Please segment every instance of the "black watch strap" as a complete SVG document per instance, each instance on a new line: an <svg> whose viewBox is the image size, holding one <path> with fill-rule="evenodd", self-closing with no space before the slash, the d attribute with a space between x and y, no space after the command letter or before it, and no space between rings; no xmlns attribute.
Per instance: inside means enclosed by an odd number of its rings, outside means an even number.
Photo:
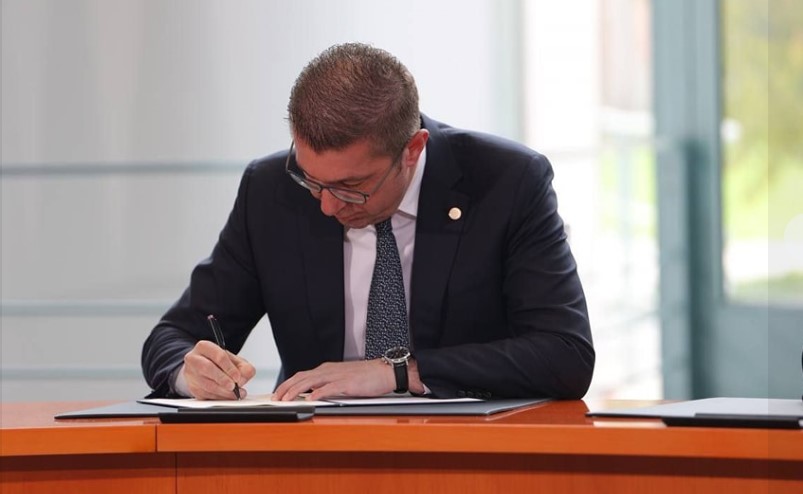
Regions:
<svg viewBox="0 0 803 494"><path fill-rule="evenodd" d="M396 384L396 389L393 391L396 393L407 393L409 385L408 380L408 365L406 359L405 361L392 364L395 376Z"/></svg>

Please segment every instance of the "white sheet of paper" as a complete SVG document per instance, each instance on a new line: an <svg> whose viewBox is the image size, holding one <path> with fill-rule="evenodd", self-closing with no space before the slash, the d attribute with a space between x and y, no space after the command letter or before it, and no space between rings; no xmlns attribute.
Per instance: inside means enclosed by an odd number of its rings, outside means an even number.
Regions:
<svg viewBox="0 0 803 494"><path fill-rule="evenodd" d="M433 398L409 396L400 396L398 397L388 396L373 398L331 398L326 401L340 405L354 406L369 405L393 405L416 404L431 404L471 402L482 401L478 399L471 398L437 399Z"/></svg>
<svg viewBox="0 0 803 494"><path fill-rule="evenodd" d="M389 395L373 398L331 398L324 401L317 401L307 400L302 397L292 401L273 401L270 394L261 395L249 396L242 400L201 400L184 398L178 399L157 398L140 400L138 402L178 408L192 408L201 409L221 407L249 407L260 406L287 407L307 405L319 407L330 406L394 405L417 404L428 404L474 402L482 400L471 398L437 399L424 397L417 397L408 395L394 396Z"/></svg>
<svg viewBox="0 0 803 494"><path fill-rule="evenodd" d="M312 401L303 399L299 399L292 401L278 401L272 400L270 394L249 396L242 400L202 400L182 398L183 399L174 399L158 398L138 400L142 403L146 403L179 408L195 408L200 409L222 407L249 407L260 406L287 407L307 405L316 406L335 406L334 403L322 401Z"/></svg>

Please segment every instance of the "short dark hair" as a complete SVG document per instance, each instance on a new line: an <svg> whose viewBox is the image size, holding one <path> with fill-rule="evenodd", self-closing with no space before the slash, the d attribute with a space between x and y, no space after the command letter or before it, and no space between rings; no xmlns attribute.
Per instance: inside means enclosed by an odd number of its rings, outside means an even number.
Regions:
<svg viewBox="0 0 803 494"><path fill-rule="evenodd" d="M413 134L420 129L420 119L418 93L414 79L406 67L388 52L365 44L347 43L330 47L307 64L298 77L292 89L288 106L288 119L294 135L317 152L342 149L360 140L369 139L378 154L397 156Z"/></svg>

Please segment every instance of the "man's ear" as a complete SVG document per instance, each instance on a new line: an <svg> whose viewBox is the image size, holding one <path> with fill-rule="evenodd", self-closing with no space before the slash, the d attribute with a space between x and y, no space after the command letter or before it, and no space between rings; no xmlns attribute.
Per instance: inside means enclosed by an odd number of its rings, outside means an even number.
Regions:
<svg viewBox="0 0 803 494"><path fill-rule="evenodd" d="M416 164L419 158L421 153L425 147L429 136L429 131L425 129L421 129L415 133L408 143L403 156L403 164L406 166L412 166Z"/></svg>

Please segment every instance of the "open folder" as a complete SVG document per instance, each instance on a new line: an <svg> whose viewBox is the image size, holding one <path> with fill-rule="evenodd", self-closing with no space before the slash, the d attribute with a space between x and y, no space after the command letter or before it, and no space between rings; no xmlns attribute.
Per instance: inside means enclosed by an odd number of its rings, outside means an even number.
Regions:
<svg viewBox="0 0 803 494"><path fill-rule="evenodd" d="M796 429L803 428L803 401L786 399L740 398L718 397L712 398L677 402L653 406L632 408L595 410L586 414L591 417L632 418L661 418L667 425L676 426L737 427L764 428L787 428Z"/></svg>
<svg viewBox="0 0 803 494"><path fill-rule="evenodd" d="M489 415L519 408L546 403L549 399L508 399L494 400L460 399L444 400L421 397L392 397L384 398L341 399L326 401L324 405L314 406L314 414L319 415ZM95 408L67 412L56 415L56 419L154 417L169 413L176 413L180 410L201 410L213 408L222 401L205 401L203 406L193 403L198 400L180 399L158 404L163 399L145 399L134 402L126 402ZM263 407L279 410L287 406L289 411L296 407L310 406L310 401L291 401L284 405ZM228 409L235 410L240 407L246 410L253 409L255 403L240 399L239 405L229 405Z"/></svg>
<svg viewBox="0 0 803 494"><path fill-rule="evenodd" d="M187 398L174 399L156 398L138 400L141 403L180 408L207 409L216 408L290 407L302 405L317 407L384 405L437 404L463 403L482 401L473 398L438 399L405 395L370 398L333 398L325 400L314 401L305 399L303 395L299 399L291 401L278 401L271 399L271 395L257 395L247 397L241 400L202 400Z"/></svg>

